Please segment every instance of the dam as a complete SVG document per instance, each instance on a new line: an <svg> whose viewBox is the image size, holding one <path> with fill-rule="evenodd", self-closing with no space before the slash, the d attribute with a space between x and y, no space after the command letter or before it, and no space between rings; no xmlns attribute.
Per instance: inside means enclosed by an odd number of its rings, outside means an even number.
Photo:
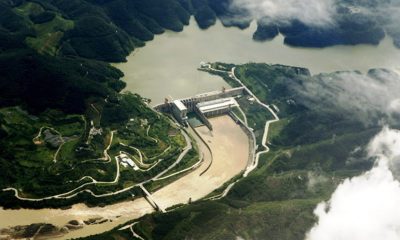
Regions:
<svg viewBox="0 0 400 240"><path fill-rule="evenodd" d="M172 114L177 121L184 126L188 126L188 113L194 113L209 130L213 130L212 125L208 119L208 118L217 116L225 114L230 112L233 107L238 107L238 103L236 102L235 98L246 94L246 91L244 87L240 87L236 88L228 89L223 88L219 91L216 91L199 94L191 97L181 99L173 100L166 98L164 103L158 105L153 108L160 112Z"/></svg>

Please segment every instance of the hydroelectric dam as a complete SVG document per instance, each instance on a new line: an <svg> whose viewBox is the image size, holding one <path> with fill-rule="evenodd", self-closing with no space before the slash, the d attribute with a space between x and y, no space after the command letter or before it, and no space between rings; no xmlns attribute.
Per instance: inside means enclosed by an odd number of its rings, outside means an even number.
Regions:
<svg viewBox="0 0 400 240"><path fill-rule="evenodd" d="M200 94L190 97L181 99L174 100L166 98L164 103L158 105L154 107L154 109L161 112L168 113L172 114L177 121L184 126L188 126L188 113L194 113L198 116L202 123L212 130L212 125L207 118L229 113L233 107L237 107L238 105L235 99L235 97L241 96L247 93L244 87L239 87L237 88L227 89L223 88L222 90L218 91L209 92Z"/></svg>

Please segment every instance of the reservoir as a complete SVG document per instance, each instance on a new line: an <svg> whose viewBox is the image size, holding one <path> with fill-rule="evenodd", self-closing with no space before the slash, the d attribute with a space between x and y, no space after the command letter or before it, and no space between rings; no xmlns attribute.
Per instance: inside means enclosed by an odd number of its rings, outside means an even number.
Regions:
<svg viewBox="0 0 400 240"><path fill-rule="evenodd" d="M387 37L377 46L367 45L345 46L337 46L325 48L295 48L283 44L283 36L279 36L268 42L257 42L251 39L256 29L256 22L252 23L249 28L242 30L235 28L226 28L219 22L206 30L201 30L192 18L189 26L184 28L183 32L178 33L169 31L161 35L157 35L153 41L147 42L145 47L137 49L127 58L128 62L114 65L125 73L124 80L127 84L126 90L138 93L144 97L151 98L153 105L163 102L165 97L171 97L175 99L190 96L209 91L218 90L227 85L222 79L197 70L201 62L220 62L240 64L251 62L263 62L273 64L281 64L308 68L314 74L337 71L350 70L358 70L365 73L371 68L395 68L400 67L400 52L393 44L391 38Z"/></svg>
<svg viewBox="0 0 400 240"><path fill-rule="evenodd" d="M400 62L400 51L394 47L390 38L383 40L379 46L364 45L350 46L338 46L320 49L295 48L284 45L282 35L269 42L256 42L251 39L256 27L254 21L248 29L242 30L235 28L224 28L220 22L206 30L200 30L192 18L190 25L185 27L182 33L169 32L156 36L153 41L146 43L146 47L135 50L128 58L127 63L113 64L125 73L124 79L127 83L126 91L131 91L152 99L152 105L162 102L164 98L170 96L175 99L209 91L218 90L228 85L220 78L197 70L201 61L210 62L220 61L230 63L264 62L274 64L281 64L306 67L314 74L344 70L358 70L365 72L371 68L381 67L397 69ZM80 237L102 232L110 229L130 219L139 217L154 210L142 199L138 199L104 207L90 208L78 203L69 209L13 210L5 210L0 208L0 227L30 224L30 223L47 222L60 226L73 219L87 219L93 217L105 217L114 221L88 227L70 233L62 238ZM245 143L242 149L232 150L233 146L226 144L221 145L232 149L224 150L216 150L216 161L222 162L228 159L235 160L231 167L227 176L214 173L212 168L205 176L210 183L211 188L200 189L195 199L202 197L221 185L241 170L246 164L240 161L249 154ZM165 206L170 206L176 203L183 203L188 201L188 196L195 193L170 196L179 187L189 186L185 190L194 189L195 179L189 174L186 179L181 179L155 194ZM225 143L227 138L222 136L227 136L242 143L246 141L246 136L241 132L225 131L226 126L231 126L225 120L215 119L215 124L221 126L221 139L207 135L207 131L203 131L203 137L215 144L215 148L219 147L221 142ZM231 156L225 156L226 153L235 153L236 159ZM216 167L227 166L215 164Z"/></svg>

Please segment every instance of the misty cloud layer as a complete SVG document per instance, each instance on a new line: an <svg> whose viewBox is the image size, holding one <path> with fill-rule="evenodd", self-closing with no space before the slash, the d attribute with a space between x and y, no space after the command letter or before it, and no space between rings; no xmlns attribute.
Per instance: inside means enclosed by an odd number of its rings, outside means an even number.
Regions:
<svg viewBox="0 0 400 240"><path fill-rule="evenodd" d="M336 5L335 0L259 0L234 0L231 7L235 9L245 9L256 19L267 17L271 22L286 23L294 20L298 20L308 25L314 25L318 26L330 24L333 24L336 11Z"/></svg>
<svg viewBox="0 0 400 240"><path fill-rule="evenodd" d="M353 118L366 124L376 124L382 120L386 123L398 121L400 112L400 76L394 72L386 70L374 70L368 75L355 72L345 72L319 75L298 85L292 85L293 90L299 94L299 98L302 103L310 108L320 108L323 110L327 110L331 109L341 113L350 118Z"/></svg>
<svg viewBox="0 0 400 240"><path fill-rule="evenodd" d="M325 28L334 26L342 19L344 15L356 15L362 18L372 20L371 29L375 23L387 30L388 34L394 36L400 35L400 31L397 24L400 22L400 0L355 0L351 1L337 0L233 0L230 8L237 12L248 12L253 19L267 19L271 22L277 24L288 23L294 20L298 20L308 26L319 27Z"/></svg>
<svg viewBox="0 0 400 240"><path fill-rule="evenodd" d="M306 236L306 240L374 240L378 239L391 240L396 240L400 239L400 210L399 206L400 198L400 182L395 179L390 169L390 165L400 162L400 131L386 128L370 142L368 149L368 153L370 157L376 158L376 166L368 172L360 176L345 180L336 190L332 196L329 202L323 202L318 205L314 212L318 218L318 222L310 231Z"/></svg>

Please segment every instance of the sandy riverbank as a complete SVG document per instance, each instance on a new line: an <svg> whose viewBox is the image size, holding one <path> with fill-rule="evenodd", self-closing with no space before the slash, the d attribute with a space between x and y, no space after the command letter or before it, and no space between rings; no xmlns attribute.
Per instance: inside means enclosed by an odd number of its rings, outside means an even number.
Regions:
<svg viewBox="0 0 400 240"><path fill-rule="evenodd" d="M213 154L213 161L211 166L201 177L200 174L207 168L208 164L205 164L191 173L160 190L153 194L157 203L164 207L172 206L178 203L187 203L190 198L197 200L207 195L214 190L220 187L226 182L238 174L247 167L249 152L249 142L248 138L241 128L228 116L215 117L209 120L213 126L213 132L210 132L207 127L203 126L196 129L199 134L208 144ZM200 146L203 152L207 152L204 146ZM205 159L210 158L206 154Z"/></svg>

